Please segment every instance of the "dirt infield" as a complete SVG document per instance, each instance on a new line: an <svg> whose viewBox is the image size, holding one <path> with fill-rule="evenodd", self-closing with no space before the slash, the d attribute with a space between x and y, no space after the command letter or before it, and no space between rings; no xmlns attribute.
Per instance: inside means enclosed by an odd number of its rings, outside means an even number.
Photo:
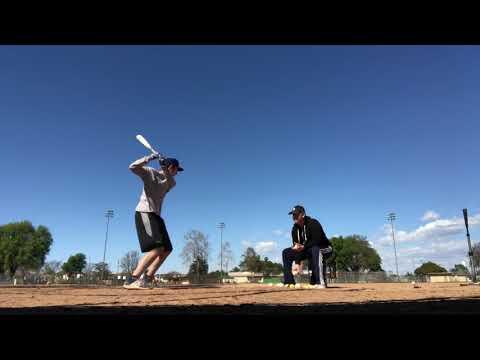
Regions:
<svg viewBox="0 0 480 360"><path fill-rule="evenodd" d="M205 286L177 286L158 288L150 290L126 290L122 288L53 286L47 287L0 287L0 315L19 314L146 314L255 314L350 313L356 314L375 313L473 313L480 314L480 285L462 286L458 283L442 284L421 284L419 288L415 288L410 284L336 284L327 289L288 289L250 284L241 285Z"/></svg>

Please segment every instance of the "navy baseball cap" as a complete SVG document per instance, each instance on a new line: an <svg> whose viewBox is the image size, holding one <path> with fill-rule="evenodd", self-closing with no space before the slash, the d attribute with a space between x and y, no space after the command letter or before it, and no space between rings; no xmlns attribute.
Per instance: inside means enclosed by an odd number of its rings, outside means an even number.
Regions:
<svg viewBox="0 0 480 360"><path fill-rule="evenodd" d="M178 160L174 158L166 158L164 161L165 166L167 166L171 165L176 166L178 171L184 171L184 170L180 165Z"/></svg>
<svg viewBox="0 0 480 360"><path fill-rule="evenodd" d="M295 206L294 206L292 210L288 213L289 215L302 213L305 214L305 209L301 205L297 205Z"/></svg>

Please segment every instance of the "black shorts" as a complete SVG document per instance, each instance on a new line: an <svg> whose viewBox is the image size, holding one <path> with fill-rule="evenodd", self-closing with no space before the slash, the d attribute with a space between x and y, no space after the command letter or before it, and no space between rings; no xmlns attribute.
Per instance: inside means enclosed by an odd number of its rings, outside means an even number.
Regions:
<svg viewBox="0 0 480 360"><path fill-rule="evenodd" d="M164 247L165 250L172 251L172 245L163 219L155 213L143 212L137 212L135 214L135 223L141 250L143 252L147 252L157 248Z"/></svg>

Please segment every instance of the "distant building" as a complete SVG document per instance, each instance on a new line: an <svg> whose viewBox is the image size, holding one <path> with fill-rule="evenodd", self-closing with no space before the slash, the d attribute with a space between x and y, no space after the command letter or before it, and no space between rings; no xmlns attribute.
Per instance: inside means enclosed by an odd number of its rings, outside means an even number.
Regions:
<svg viewBox="0 0 480 360"><path fill-rule="evenodd" d="M171 273L156 275L157 279L162 283L167 284L173 283L174 284L181 284L185 285L184 283L188 281L188 276L185 274L183 274L175 272L171 272Z"/></svg>
<svg viewBox="0 0 480 360"><path fill-rule="evenodd" d="M230 272L228 273L229 277L233 278L233 283L243 283L258 282L262 282L264 276L262 273L246 272Z"/></svg>
<svg viewBox="0 0 480 360"><path fill-rule="evenodd" d="M469 279L467 275L460 275L449 273L430 273L426 275L427 282L434 283L438 283L457 282L468 282Z"/></svg>

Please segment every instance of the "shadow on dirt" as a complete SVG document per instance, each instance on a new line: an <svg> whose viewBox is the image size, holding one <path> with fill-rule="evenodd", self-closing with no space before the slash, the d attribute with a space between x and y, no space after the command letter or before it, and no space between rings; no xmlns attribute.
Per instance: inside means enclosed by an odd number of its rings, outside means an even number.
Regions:
<svg viewBox="0 0 480 360"><path fill-rule="evenodd" d="M227 305L219 306L215 305L175 306L110 306L106 307L96 306L60 306L25 308L0 308L0 316L36 315L41 317L42 315L67 317L83 316L87 315L112 317L171 316L200 316L204 315L215 316L273 316L332 315L415 315L459 314L470 315L480 315L480 298L469 298L460 300L446 299L440 299L416 301L373 302L358 304L312 304L299 306L283 305L250 304L246 305Z"/></svg>

